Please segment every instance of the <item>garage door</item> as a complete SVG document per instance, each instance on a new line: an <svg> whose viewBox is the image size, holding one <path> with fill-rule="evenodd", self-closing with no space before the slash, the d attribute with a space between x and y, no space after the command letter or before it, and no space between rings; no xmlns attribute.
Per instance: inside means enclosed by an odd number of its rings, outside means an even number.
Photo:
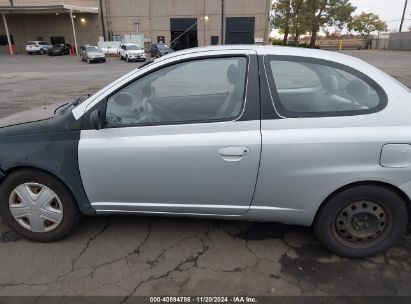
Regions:
<svg viewBox="0 0 411 304"><path fill-rule="evenodd" d="M225 44L254 44L255 19L254 17L226 17L226 35Z"/></svg>

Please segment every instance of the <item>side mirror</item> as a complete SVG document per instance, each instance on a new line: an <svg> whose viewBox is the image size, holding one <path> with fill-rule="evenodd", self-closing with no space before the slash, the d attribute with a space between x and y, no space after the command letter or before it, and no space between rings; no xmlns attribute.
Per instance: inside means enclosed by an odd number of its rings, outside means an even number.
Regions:
<svg viewBox="0 0 411 304"><path fill-rule="evenodd" d="M102 129L103 125L103 118L101 115L100 111L97 109L90 114L90 124L94 129L98 130Z"/></svg>

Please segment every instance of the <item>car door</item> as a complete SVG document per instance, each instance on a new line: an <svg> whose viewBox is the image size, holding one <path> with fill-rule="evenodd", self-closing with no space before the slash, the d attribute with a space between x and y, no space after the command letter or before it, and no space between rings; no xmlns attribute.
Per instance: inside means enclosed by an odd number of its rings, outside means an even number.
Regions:
<svg viewBox="0 0 411 304"><path fill-rule="evenodd" d="M205 58L189 59L168 65L140 77L108 96L106 103L102 101L98 106L106 105L106 120L104 128L97 130L82 130L79 146L79 161L82 180L89 199L98 212L152 212L237 215L248 212L253 195L259 164L261 144L259 113L258 68L255 54L237 55L225 57L213 56Z"/></svg>

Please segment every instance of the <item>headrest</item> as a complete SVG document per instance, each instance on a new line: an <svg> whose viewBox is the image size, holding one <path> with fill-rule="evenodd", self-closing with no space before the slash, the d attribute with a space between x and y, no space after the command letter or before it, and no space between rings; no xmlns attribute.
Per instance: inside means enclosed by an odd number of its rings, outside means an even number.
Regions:
<svg viewBox="0 0 411 304"><path fill-rule="evenodd" d="M356 79L349 82L346 89L348 94L349 94L357 99L362 100L364 100L368 98L369 94L369 87L364 81L357 79Z"/></svg>
<svg viewBox="0 0 411 304"><path fill-rule="evenodd" d="M334 91L338 90L339 85L338 84L338 80L336 76L334 75L326 75L324 79L322 84L324 88L330 91Z"/></svg>
<svg viewBox="0 0 411 304"><path fill-rule="evenodd" d="M230 83L234 85L238 82L239 75L238 68L233 64L231 64L228 68L227 73L227 77Z"/></svg>

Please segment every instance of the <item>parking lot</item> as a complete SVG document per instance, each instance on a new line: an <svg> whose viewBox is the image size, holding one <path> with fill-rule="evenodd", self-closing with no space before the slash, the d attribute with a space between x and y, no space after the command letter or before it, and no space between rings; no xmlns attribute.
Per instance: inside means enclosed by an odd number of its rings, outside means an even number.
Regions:
<svg viewBox="0 0 411 304"><path fill-rule="evenodd" d="M411 295L409 286L411 279L411 236L405 235L401 243L384 254L363 260L353 260L343 259L331 254L320 245L310 228L291 226L273 223L258 223L233 221L132 216L86 217L75 233L59 242L47 244L35 243L22 239L0 221L0 295L119 295L119 302L131 301L130 295L319 295L374 295ZM64 56L60 57L18 55L13 57L0 55L0 117L37 106L66 101L87 93L92 93L141 64L124 62L117 58L109 58L106 64L86 64L77 57ZM346 53L371 62L411 88L411 52L375 51L351 51Z"/></svg>

